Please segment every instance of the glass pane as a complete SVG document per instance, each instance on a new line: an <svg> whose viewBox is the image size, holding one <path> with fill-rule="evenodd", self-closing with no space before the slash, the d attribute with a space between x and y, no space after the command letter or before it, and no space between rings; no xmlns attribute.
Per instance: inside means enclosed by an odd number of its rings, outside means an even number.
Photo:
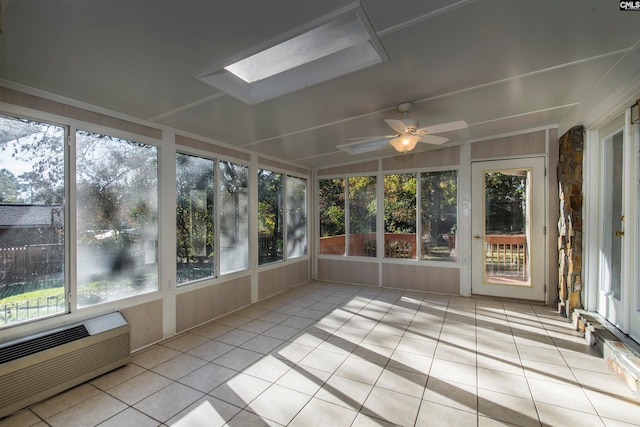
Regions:
<svg viewBox="0 0 640 427"><path fill-rule="evenodd" d="M304 179L288 176L286 189L287 197L287 258L293 258L303 256L307 254L307 181Z"/></svg>
<svg viewBox="0 0 640 427"><path fill-rule="evenodd" d="M64 162L65 132L63 127L10 117L0 116L0 327L27 320L67 311L64 282Z"/></svg>
<svg viewBox="0 0 640 427"><path fill-rule="evenodd" d="M157 147L79 130L76 132L77 244L78 306L85 306L119 299L157 290L158 277L157 250Z"/></svg>
<svg viewBox="0 0 640 427"><path fill-rule="evenodd" d="M377 208L376 199L376 176L363 176L361 177L352 177L348 178L349 192L349 223L350 227L349 242L349 250L348 255L353 256L359 256L376 257L376 212Z"/></svg>
<svg viewBox="0 0 640 427"><path fill-rule="evenodd" d="M622 249L622 239L617 233L623 230L621 220L623 213L623 169L621 166L623 163L623 139L622 132L614 136L607 148L606 181L609 187L607 192L608 204L606 211L610 217L605 219L605 224L608 224L609 229L607 232L608 236L604 239L610 241L610 250L607 256L607 264L605 268L608 268L610 292L613 297L620 300L621 296Z"/></svg>
<svg viewBox="0 0 640 427"><path fill-rule="evenodd" d="M384 215L385 237L385 257L396 258L416 258L417 254L416 239L416 174L394 174L384 176Z"/></svg>
<svg viewBox="0 0 640 427"><path fill-rule="evenodd" d="M422 259L434 260L453 261L457 259L456 241L457 223L457 171L441 171L439 172L425 172L421 174L421 241Z"/></svg>
<svg viewBox="0 0 640 427"><path fill-rule="evenodd" d="M283 177L281 174L272 172L267 170L260 170L258 173L258 228L259 232L258 245L259 265L283 259Z"/></svg>
<svg viewBox="0 0 640 427"><path fill-rule="evenodd" d="M204 278L215 276L214 237L214 182L215 160L177 153L176 158L176 185L177 189L176 212L176 231L177 285Z"/></svg>
<svg viewBox="0 0 640 427"><path fill-rule="evenodd" d="M529 285L529 279L529 205L531 169L508 169L508 170L484 171L485 205L485 229L484 234L485 254L485 282L496 283L510 285Z"/></svg>
<svg viewBox="0 0 640 427"><path fill-rule="evenodd" d="M248 168L242 165L220 161L220 207L219 211L220 217L220 273L224 274L247 269L248 263Z"/></svg>
<svg viewBox="0 0 640 427"><path fill-rule="evenodd" d="M319 180L319 205L320 227L320 254L330 254L345 255L345 179L341 178Z"/></svg>

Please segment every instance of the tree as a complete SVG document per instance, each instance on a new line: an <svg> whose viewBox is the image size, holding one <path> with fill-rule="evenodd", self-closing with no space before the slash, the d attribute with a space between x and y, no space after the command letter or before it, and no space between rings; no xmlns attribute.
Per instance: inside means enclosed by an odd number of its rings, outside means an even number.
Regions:
<svg viewBox="0 0 640 427"><path fill-rule="evenodd" d="M291 257L307 255L307 180L302 178L287 176L286 184L287 212L286 222L287 226L287 256Z"/></svg>
<svg viewBox="0 0 640 427"><path fill-rule="evenodd" d="M260 235L269 235L270 237L267 244L268 248L260 248L267 252L259 255L269 260L282 259L283 255L283 232L282 228L283 216L283 178L282 174L272 172L268 170L261 169L258 173L258 226Z"/></svg>
<svg viewBox="0 0 640 427"><path fill-rule="evenodd" d="M219 161L220 179L220 205L217 210L219 217L220 253L220 265L221 273L236 271L247 267L248 259L248 166L223 161Z"/></svg>
<svg viewBox="0 0 640 427"><path fill-rule="evenodd" d="M416 174L393 174L384 176L384 216L385 232L396 233L416 233L416 194L417 186Z"/></svg>
<svg viewBox="0 0 640 427"><path fill-rule="evenodd" d="M358 233L371 232L376 232L376 217L377 213L376 190L376 184L377 178L373 176L348 177L349 190L350 228L350 234Z"/></svg>
<svg viewBox="0 0 640 427"><path fill-rule="evenodd" d="M179 153L176 157L176 187L177 191L176 212L177 257L179 261L188 264L198 257L201 261L213 256L214 246L213 212L214 206L214 168L215 162L212 160Z"/></svg>
<svg viewBox="0 0 640 427"><path fill-rule="evenodd" d="M65 132L63 127L50 124L4 116L0 116L0 155L5 159L11 158L14 165L18 165L22 168L29 167L30 171L22 173L17 177L18 183L18 193L10 200L14 203L62 204L64 200L64 164ZM5 197L5 203L10 198Z"/></svg>
<svg viewBox="0 0 640 427"><path fill-rule="evenodd" d="M441 172L425 172L421 174L421 213L422 235L426 238L430 245L444 245L449 243L445 237L455 233L457 225L457 171L443 171Z"/></svg>
<svg viewBox="0 0 640 427"><path fill-rule="evenodd" d="M13 173L5 169L0 169L0 203L19 203L19 184L18 180Z"/></svg>
<svg viewBox="0 0 640 427"><path fill-rule="evenodd" d="M117 281L124 285L130 282L138 286L154 285L156 281L155 243L157 239L157 148L146 144L83 131L76 131L76 181L77 191L76 214L78 229L78 277L83 292L88 292L85 286L96 280Z"/></svg>
<svg viewBox="0 0 640 427"><path fill-rule="evenodd" d="M487 233L524 233L526 222L526 196L528 181L528 171L524 170L515 170L511 171L500 171L485 173L485 216Z"/></svg>
<svg viewBox="0 0 640 427"><path fill-rule="evenodd" d="M323 179L319 181L319 205L320 227L320 236L325 237L345 234L345 178L336 178L334 179Z"/></svg>

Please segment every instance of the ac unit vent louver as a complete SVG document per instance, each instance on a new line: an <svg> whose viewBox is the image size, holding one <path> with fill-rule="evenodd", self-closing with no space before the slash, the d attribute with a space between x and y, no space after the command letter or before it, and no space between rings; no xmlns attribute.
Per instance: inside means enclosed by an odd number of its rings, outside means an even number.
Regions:
<svg viewBox="0 0 640 427"><path fill-rule="evenodd" d="M90 336L84 325L79 326L52 333L44 336L35 338L25 342L20 342L7 347L0 350L0 364L1 364L24 357L83 338Z"/></svg>
<svg viewBox="0 0 640 427"><path fill-rule="evenodd" d="M119 312L88 320L82 323L52 330L0 344L0 418L124 365L130 361L129 325Z"/></svg>

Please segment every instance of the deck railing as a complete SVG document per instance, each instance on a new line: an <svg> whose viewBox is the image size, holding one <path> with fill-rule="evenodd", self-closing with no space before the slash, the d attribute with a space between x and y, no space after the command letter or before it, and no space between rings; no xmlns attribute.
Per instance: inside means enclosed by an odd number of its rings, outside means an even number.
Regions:
<svg viewBox="0 0 640 427"><path fill-rule="evenodd" d="M506 276L526 278L528 273L527 239L525 234L520 234L516 235L485 235L486 253L485 258L486 274L494 276Z"/></svg>
<svg viewBox="0 0 640 427"><path fill-rule="evenodd" d="M417 253L416 242L416 234L408 233L385 233L384 256L391 258L416 258ZM376 247L376 233L357 233L350 235L349 242L349 254L353 256L364 256L375 257L377 252ZM341 255L345 254L346 244L346 238L344 234L334 236L320 237L320 254L326 254Z"/></svg>

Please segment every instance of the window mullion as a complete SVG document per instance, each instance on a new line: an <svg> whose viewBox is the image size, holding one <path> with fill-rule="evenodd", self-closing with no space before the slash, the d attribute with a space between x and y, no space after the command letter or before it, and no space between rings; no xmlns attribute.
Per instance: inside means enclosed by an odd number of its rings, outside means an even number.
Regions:
<svg viewBox="0 0 640 427"><path fill-rule="evenodd" d="M422 259L423 246L422 243L422 197L421 174L418 172L416 172L416 247L416 256L418 260Z"/></svg>
<svg viewBox="0 0 640 427"><path fill-rule="evenodd" d="M76 135L77 129L71 126L66 129L68 133L67 138L65 162L66 178L65 205L65 252L67 255L65 262L65 283L66 289L65 293L68 300L68 308L70 312L74 312L77 308L77 297L78 293L77 284L77 218L76 214L77 202L76 169Z"/></svg>
<svg viewBox="0 0 640 427"><path fill-rule="evenodd" d="M283 241L282 246L282 258L285 262L288 258L287 247L288 229L288 225L289 219L287 202L288 180L288 175L282 174L282 179L283 181L281 186L282 208L282 237Z"/></svg>
<svg viewBox="0 0 640 427"><path fill-rule="evenodd" d="M213 273L214 277L219 277L221 273L220 261L221 259L220 240L220 212L222 211L217 208L221 206L221 196L222 192L220 189L219 183L221 179L220 174L219 159L214 159L214 191L213 212L214 254L214 268Z"/></svg>
<svg viewBox="0 0 640 427"><path fill-rule="evenodd" d="M344 255L349 257L350 253L349 249L350 247L350 200L349 196L350 190L349 178L345 176L345 199L344 203L345 203L344 209L345 213L345 217L344 221L345 223L344 227L345 231L345 246Z"/></svg>

